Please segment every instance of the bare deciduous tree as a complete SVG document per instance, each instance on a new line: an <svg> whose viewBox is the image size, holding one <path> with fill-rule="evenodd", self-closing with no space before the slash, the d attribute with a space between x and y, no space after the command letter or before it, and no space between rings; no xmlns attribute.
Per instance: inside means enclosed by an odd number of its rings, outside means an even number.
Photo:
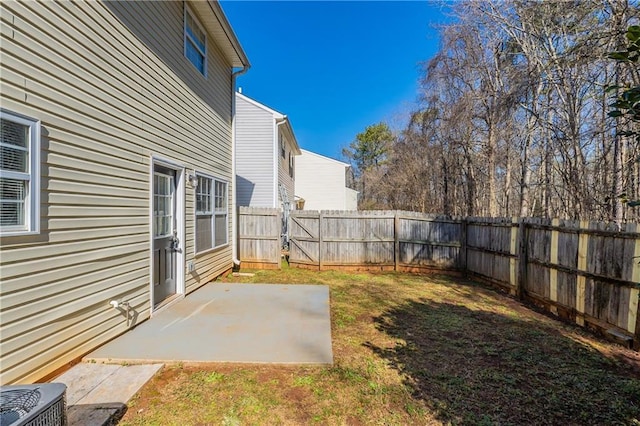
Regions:
<svg viewBox="0 0 640 426"><path fill-rule="evenodd" d="M638 196L640 192L639 144L634 138L626 137L621 125L608 115L611 99L604 89L617 81L639 79L638 69L617 64L607 56L619 47L627 27L638 20L638 7L627 0L579 0L571 1L480 0L455 4L454 11L458 20L441 28L441 50L424 66L421 78L422 105L387 152L387 162L376 169L377 184L366 194L372 205L458 215L546 216L623 221L638 219L638 212L621 203L621 196Z"/></svg>

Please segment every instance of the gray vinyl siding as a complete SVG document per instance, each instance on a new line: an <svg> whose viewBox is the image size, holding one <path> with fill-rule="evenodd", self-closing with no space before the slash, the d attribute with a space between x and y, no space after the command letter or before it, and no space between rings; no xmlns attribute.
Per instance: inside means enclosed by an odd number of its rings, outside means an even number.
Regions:
<svg viewBox="0 0 640 426"><path fill-rule="evenodd" d="M201 171L229 182L229 206L232 193L231 97L233 93L230 63L224 58L210 36L208 42L208 75L206 79L182 55L182 2L27 2L1 1L1 96L4 109L41 120L41 232L36 235L3 237L0 247L0 337L0 382L5 384L38 380L127 330L124 318L107 303L116 298L129 301L139 323L150 316L150 175L152 154L183 164L188 172ZM232 267L231 245L194 257L194 192L187 183L185 196L186 240L186 262L195 261L196 273L185 273L187 294ZM233 211L229 209L229 235Z"/></svg>
<svg viewBox="0 0 640 426"><path fill-rule="evenodd" d="M294 197L295 189L294 180L295 174L292 178L289 173L289 155L294 156L294 172L295 172L295 153L292 150L292 146L290 141L285 137L285 157L283 158L279 150L278 161L278 185L282 184L286 188L288 196L290 202L292 207L295 207Z"/></svg>
<svg viewBox="0 0 640 426"><path fill-rule="evenodd" d="M274 118L271 113L237 96L236 101L236 164L237 186L237 202L238 206L263 207L278 207L274 202L274 160L274 138Z"/></svg>

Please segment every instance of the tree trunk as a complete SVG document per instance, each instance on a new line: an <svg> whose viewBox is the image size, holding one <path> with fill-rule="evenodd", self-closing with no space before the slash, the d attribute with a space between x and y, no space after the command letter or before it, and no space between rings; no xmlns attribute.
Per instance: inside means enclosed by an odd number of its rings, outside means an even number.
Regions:
<svg viewBox="0 0 640 426"><path fill-rule="evenodd" d="M489 125L487 153L487 165L488 171L487 175L488 183L488 212L490 217L497 217L496 171L496 144L497 146L495 130L492 122Z"/></svg>

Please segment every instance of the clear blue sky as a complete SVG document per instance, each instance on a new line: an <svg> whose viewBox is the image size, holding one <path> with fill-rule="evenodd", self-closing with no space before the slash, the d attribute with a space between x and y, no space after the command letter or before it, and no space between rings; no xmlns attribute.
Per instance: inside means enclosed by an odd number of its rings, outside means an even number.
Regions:
<svg viewBox="0 0 640 426"><path fill-rule="evenodd" d="M397 128L416 103L418 96L419 62L431 59L438 47L438 35L433 25L446 21L445 12L438 4L420 1L222 1L222 6L252 65L251 69L239 78L237 84L246 95L288 116L301 148L334 158L341 159L341 149L346 146L368 125L385 121Z"/></svg>

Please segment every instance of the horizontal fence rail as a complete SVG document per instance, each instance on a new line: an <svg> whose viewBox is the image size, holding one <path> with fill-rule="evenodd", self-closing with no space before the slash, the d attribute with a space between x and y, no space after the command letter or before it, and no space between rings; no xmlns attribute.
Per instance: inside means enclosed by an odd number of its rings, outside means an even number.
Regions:
<svg viewBox="0 0 640 426"><path fill-rule="evenodd" d="M292 211L289 224L290 240L289 262L291 266L317 269L384 270L409 271L443 270L464 272L496 284L518 297L525 299L554 314L582 325L611 334L619 340L633 343L634 348L640 348L640 317L637 312L640 293L640 226L632 222L619 231L614 225L596 222L531 218L455 218L401 211L303 211ZM280 250L266 248L264 241L251 235L269 235L274 244L279 244L280 216L271 215L274 226L255 223L249 227L251 210L241 211L240 243L246 253L254 253L254 263L275 264L276 253L279 266ZM266 252L273 253L267 260Z"/></svg>

